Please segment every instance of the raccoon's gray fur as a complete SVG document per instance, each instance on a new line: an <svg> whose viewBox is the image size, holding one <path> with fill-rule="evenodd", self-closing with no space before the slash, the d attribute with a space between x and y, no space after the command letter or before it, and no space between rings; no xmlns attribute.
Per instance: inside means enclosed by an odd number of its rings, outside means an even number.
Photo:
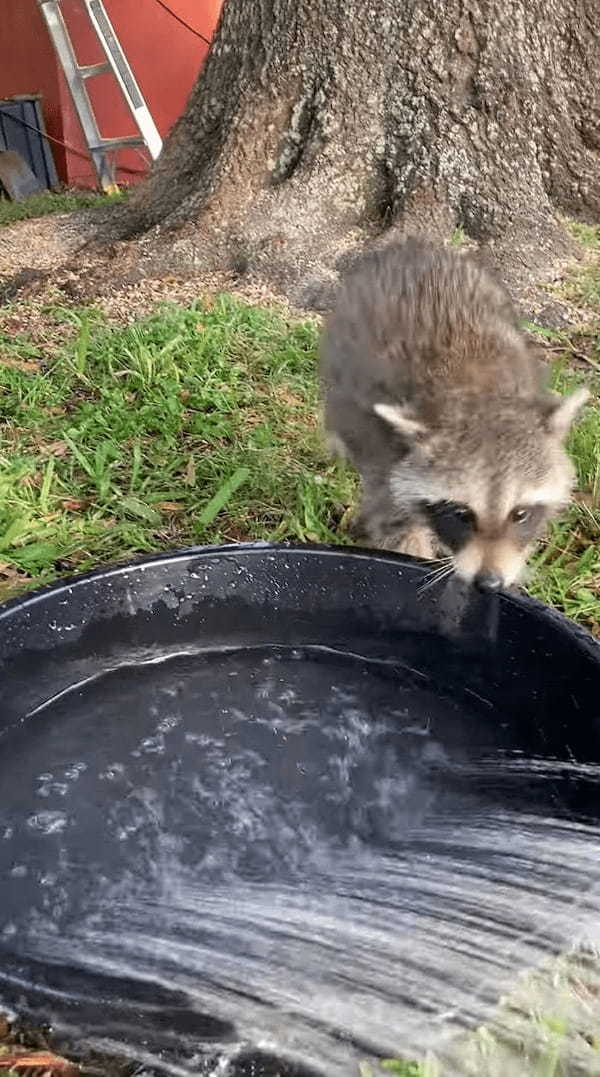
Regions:
<svg viewBox="0 0 600 1077"><path fill-rule="evenodd" d="M548 392L534 348L519 329L514 309L504 287L470 257L414 239L364 256L348 275L322 337L321 372L325 396L325 424L333 450L349 458L362 476L363 498L357 525L359 537L369 545L430 558L447 556L460 577L492 587L510 585L519 578L530 549L547 521L569 498L575 473L562 445L572 422L588 394L582 389L564 399Z"/></svg>

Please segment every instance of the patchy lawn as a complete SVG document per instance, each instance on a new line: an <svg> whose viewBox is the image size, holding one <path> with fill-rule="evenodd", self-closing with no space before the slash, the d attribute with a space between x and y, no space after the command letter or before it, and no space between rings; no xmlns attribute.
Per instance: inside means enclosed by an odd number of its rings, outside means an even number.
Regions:
<svg viewBox="0 0 600 1077"><path fill-rule="evenodd" d="M532 572L529 584L530 591L547 604L563 610L568 616L590 628L596 634L600 636L600 374L573 373L563 362L558 362L554 379L556 388L564 391L583 381L595 394L570 438L570 450L577 467L579 486L570 509L552 527L546 542L532 560Z"/></svg>
<svg viewBox="0 0 600 1077"><path fill-rule="evenodd" d="M515 987L510 996L503 998L487 1025L462 1034L449 1043L443 1060L430 1053L422 1060L394 1059L384 1060L376 1071L366 1064L361 1067L360 1077L382 1077L382 1072L401 1077L531 1077L597 1077L600 1073L600 1036L598 1026L598 996L600 989L600 967L597 955L581 950L556 957L534 972L525 972L516 979Z"/></svg>
<svg viewBox="0 0 600 1077"><path fill-rule="evenodd" d="M289 320L275 310L255 308L225 295L189 308L167 307L127 328L106 324L98 310L48 307L49 344L0 333L0 419L4 425L0 446L0 598L68 573L87 570L99 564L173 547L257 538L331 542L344 540L340 528L357 490L355 475L328 460L318 430L318 392L315 373L317 325ZM592 342L590 360L573 367L571 338L554 340L556 386L563 390L584 379L596 395L570 441L580 480L579 496L533 561L531 592L600 633L600 375L594 364L598 341Z"/></svg>
<svg viewBox="0 0 600 1077"><path fill-rule="evenodd" d="M43 354L26 338L0 338L0 416L4 424L0 455L0 596L108 561L175 546L256 538L340 541L339 525L352 500L356 483L351 473L334 465L325 454L317 428L318 396L315 376L316 328L312 323L288 323L275 311L256 309L225 296L187 310L169 307L127 329L106 325L96 310L49 309L49 322L67 321L74 330L55 354ZM533 561L531 592L599 631L600 627L600 377L594 366L576 371L568 364L569 340L555 367L556 386L563 390L584 379L597 393L571 440L582 492Z"/></svg>
<svg viewBox="0 0 600 1077"><path fill-rule="evenodd" d="M533 560L533 572L529 587L541 600L562 610L600 635L600 228L572 222L570 227L584 247L586 256L581 264L571 270L568 277L553 289L555 295L585 313L582 323L561 331L537 330L554 360L554 382L557 389L564 391L582 383L589 387L593 396L570 440L570 449L577 467L579 486L571 508L553 528L548 541Z"/></svg>
<svg viewBox="0 0 600 1077"><path fill-rule="evenodd" d="M108 196L96 191L68 190L61 192L45 192L32 196L21 202L14 202L0 196L0 228L21 220L42 217L51 214L71 212L77 210L107 205L107 203L121 200L125 195L121 193L114 195Z"/></svg>
<svg viewBox="0 0 600 1077"><path fill-rule="evenodd" d="M258 538L339 541L339 524L352 498L356 479L328 460L318 430L318 396L315 375L316 326L309 324L289 324L276 312L255 309L225 296L214 301L185 310L170 308L128 328L108 327L94 311L49 310L48 319L69 319L77 331L50 356L26 339L0 338L0 419L4 425L0 446L0 558L4 598L16 587L38 585L65 573L85 570L104 562L182 545Z"/></svg>

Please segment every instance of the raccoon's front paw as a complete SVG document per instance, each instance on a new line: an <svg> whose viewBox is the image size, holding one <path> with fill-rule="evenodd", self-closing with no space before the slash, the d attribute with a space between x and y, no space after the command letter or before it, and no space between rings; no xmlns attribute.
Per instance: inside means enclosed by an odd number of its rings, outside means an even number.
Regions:
<svg viewBox="0 0 600 1077"><path fill-rule="evenodd" d="M415 525L394 536L390 536L390 544L385 546L393 552L427 560L433 560L437 556L434 538L428 528L422 525Z"/></svg>

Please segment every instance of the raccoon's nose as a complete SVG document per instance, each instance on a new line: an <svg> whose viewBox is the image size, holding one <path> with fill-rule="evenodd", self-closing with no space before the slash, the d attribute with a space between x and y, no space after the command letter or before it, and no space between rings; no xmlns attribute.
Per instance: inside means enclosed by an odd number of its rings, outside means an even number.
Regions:
<svg viewBox="0 0 600 1077"><path fill-rule="evenodd" d="M496 572L483 570L476 575L474 580L475 584L480 591L487 592L493 592L497 591L502 587L503 581L501 577Z"/></svg>

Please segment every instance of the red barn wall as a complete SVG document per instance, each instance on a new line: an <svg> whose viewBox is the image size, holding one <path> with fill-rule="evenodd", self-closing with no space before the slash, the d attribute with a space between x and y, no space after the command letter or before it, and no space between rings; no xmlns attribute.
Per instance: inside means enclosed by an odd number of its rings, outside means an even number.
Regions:
<svg viewBox="0 0 600 1077"><path fill-rule="evenodd" d="M83 156L52 146L59 175L64 183L73 186L96 186L96 176L88 157L80 125L36 0L3 0L3 22L0 40L0 98L40 92L48 133L71 146ZM164 138L183 111L208 50L208 45L179 23L154 0L103 0L160 133ZM87 85L102 134L107 138L135 134L135 125L111 75L102 75L88 81ZM78 58L82 64L98 63L103 57L86 15L82 0L62 0L62 8ZM166 0L171 10L210 40L219 16L222 0ZM119 152L119 182L133 183L142 178L146 165L139 153L129 150Z"/></svg>

